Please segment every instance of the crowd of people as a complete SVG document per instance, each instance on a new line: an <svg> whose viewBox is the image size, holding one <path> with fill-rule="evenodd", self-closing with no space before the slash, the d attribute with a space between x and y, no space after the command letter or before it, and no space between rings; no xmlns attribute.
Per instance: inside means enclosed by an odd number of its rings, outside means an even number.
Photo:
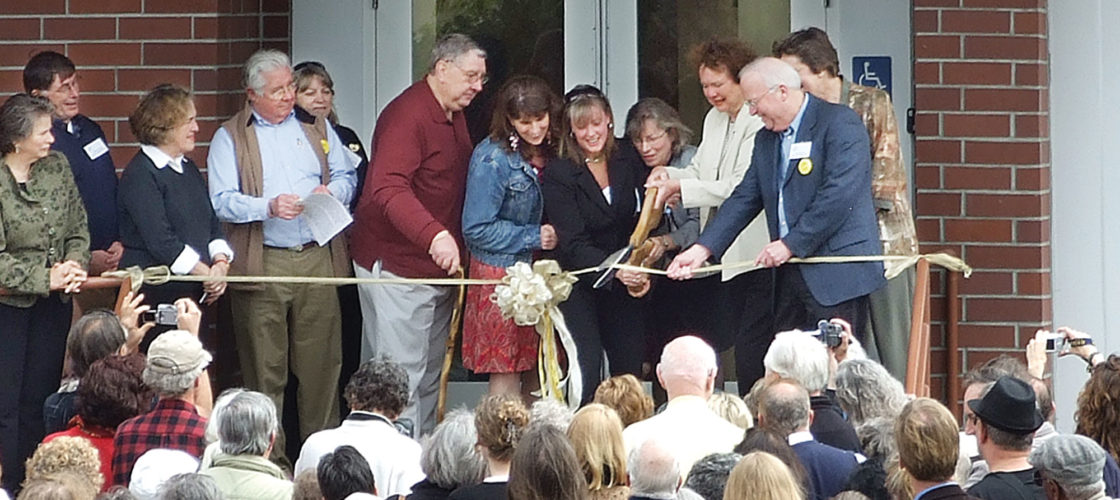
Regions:
<svg viewBox="0 0 1120 500"><path fill-rule="evenodd" d="M210 138L205 177L190 158L199 128L191 90L163 83L144 95L128 122L141 147L118 178L102 129L80 113L78 69L66 56L48 50L32 57L24 71L25 91L0 104L0 286L0 459L4 489L26 499L395 498L813 499L846 498L1105 498L1120 493L1115 385L1120 358L1100 354L1083 332L1062 330L1071 352L1088 361L1092 374L1078 402L1077 436L1057 435L1039 340L1028 346L1029 367L1002 356L966 374L963 424L934 399L907 397L902 387L914 272L867 259L827 264L789 264L791 257L913 255L918 251L890 96L842 79L836 52L823 31L809 27L775 43L772 56L759 57L741 41L711 39L691 53L710 109L697 147L675 109L654 96L638 101L617 128L609 98L595 86L579 84L562 96L535 75L510 76L497 90L488 136L474 144L463 113L488 80L486 52L466 35L448 34L435 43L426 74L389 103L378 118L368 158L358 136L336 120L333 81L322 63L292 63L282 51L260 50L244 63L245 106ZM489 377L489 393L473 411L453 410L437 423L437 398L457 289L406 280L444 277L501 278L509 265L552 258L567 270L599 267L610 260L667 269L667 278L625 268L577 281L559 307L575 341L582 390L567 394L577 412L553 400L536 400L539 332L508 318L493 300L494 286L470 286L464 299L463 367ZM243 386L213 397L208 370L213 357L198 338L213 303L228 300ZM199 280L148 287L122 298L82 288L89 276L126 266L161 266ZM329 199L353 212L353 226L332 236L316 235L302 211L310 198ZM279 281L227 284L225 276L403 278L406 282L339 287ZM733 347L739 395L720 391L719 353ZM705 263L755 263L701 276ZM664 403L656 412L642 379Z"/></svg>

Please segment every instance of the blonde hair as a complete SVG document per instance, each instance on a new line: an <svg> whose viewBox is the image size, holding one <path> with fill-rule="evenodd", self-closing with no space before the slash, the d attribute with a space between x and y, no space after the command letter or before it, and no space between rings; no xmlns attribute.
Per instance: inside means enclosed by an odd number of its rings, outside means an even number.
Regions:
<svg viewBox="0 0 1120 500"><path fill-rule="evenodd" d="M788 466L775 456L765 452L757 451L745 455L731 471L723 496L724 500L736 500L744 498L750 498L758 500L805 500L805 492Z"/></svg>
<svg viewBox="0 0 1120 500"><path fill-rule="evenodd" d="M616 411L606 405L593 403L577 411L569 427L567 435L572 444L591 491L593 491L626 484L627 475L626 462L626 452L622 437L622 423Z"/></svg>
<svg viewBox="0 0 1120 500"><path fill-rule="evenodd" d="M70 473L92 487L95 491L99 491L103 486L105 479L99 470L101 464L98 452L87 439L79 437L61 436L48 442L40 444L32 456L26 462L26 481L30 482L39 479L50 478L62 473Z"/></svg>
<svg viewBox="0 0 1120 500"><path fill-rule="evenodd" d="M752 428L754 424L752 415L743 399L734 394L726 392L719 392L711 396L708 400L708 408L724 419L745 430Z"/></svg>
<svg viewBox="0 0 1120 500"><path fill-rule="evenodd" d="M644 390L639 380L633 374L625 374L608 378L601 383L596 390L593 402L605 405L615 410L618 414L624 428L635 422L649 418L653 413L653 400Z"/></svg>
<svg viewBox="0 0 1120 500"><path fill-rule="evenodd" d="M563 109L563 120L562 124L563 140L560 145L559 155L579 165L583 164L586 158L574 135L574 129L587 125L596 111L601 112L607 122L608 130L602 151L603 159L608 159L613 155L616 146L613 131L613 114L610 104L605 95L595 87L584 85L579 85L565 95L565 105Z"/></svg>
<svg viewBox="0 0 1120 500"><path fill-rule="evenodd" d="M478 436L478 443L486 448L491 458L498 461L507 462L511 459L517 444L520 440L530 420L529 412L519 397L511 394L496 394L485 397L475 410L475 424Z"/></svg>

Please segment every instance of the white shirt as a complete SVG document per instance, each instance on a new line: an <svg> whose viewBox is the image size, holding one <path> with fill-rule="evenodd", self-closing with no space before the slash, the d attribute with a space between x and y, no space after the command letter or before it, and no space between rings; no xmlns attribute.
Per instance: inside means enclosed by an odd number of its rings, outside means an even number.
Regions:
<svg viewBox="0 0 1120 500"><path fill-rule="evenodd" d="M704 398L690 395L677 397L669 401L666 408L663 412L648 419L633 423L624 430L623 437L628 455L646 440L655 437L665 445L676 457L679 463L681 476L686 477L694 463L708 454L730 452L743 439L744 430L727 421L709 409Z"/></svg>
<svg viewBox="0 0 1120 500"><path fill-rule="evenodd" d="M338 446L349 445L357 449L369 463L374 476L379 496L385 498L397 494L411 494L411 486L426 478L420 467L421 447L417 442L399 433L389 422L379 415L365 412L353 412L373 418L366 420L349 417L337 428L324 430L311 435L305 442L295 465L294 475L298 476L302 471L316 468L321 457L329 452L333 452Z"/></svg>

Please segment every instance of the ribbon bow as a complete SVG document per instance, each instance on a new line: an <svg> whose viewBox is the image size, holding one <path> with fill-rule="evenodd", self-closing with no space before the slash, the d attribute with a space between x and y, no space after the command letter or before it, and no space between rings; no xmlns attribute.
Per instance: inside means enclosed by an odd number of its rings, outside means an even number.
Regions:
<svg viewBox="0 0 1120 500"><path fill-rule="evenodd" d="M531 265L520 261L507 269L507 273L490 297L499 307L504 319L513 319L518 326L534 326L541 339L538 350L538 371L542 397L564 401L563 388L568 385L567 405L574 410L578 408L582 391L582 379L575 343L560 311L557 306L569 297L577 278L570 273L564 272L555 260L540 260ZM567 377L562 375L556 343L558 335L567 355Z"/></svg>

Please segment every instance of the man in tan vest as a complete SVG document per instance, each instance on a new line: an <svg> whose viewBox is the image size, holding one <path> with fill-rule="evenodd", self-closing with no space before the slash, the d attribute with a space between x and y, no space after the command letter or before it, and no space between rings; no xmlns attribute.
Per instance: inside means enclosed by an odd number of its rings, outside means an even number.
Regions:
<svg viewBox="0 0 1120 500"><path fill-rule="evenodd" d="M315 193L329 194L347 206L355 192L356 178L354 165L333 129L318 118L294 106L295 88L288 56L275 50L260 50L244 65L248 105L218 129L210 145L208 163L210 198L219 218L225 222L227 239L239 257L229 275L312 276L318 277L349 276L349 260L341 234L325 246L318 246L302 214L301 199ZM275 283L229 286L234 330L245 385L272 398L281 416L289 369L299 382L297 397L300 438L338 423L337 387L341 361L340 316L336 291L332 286ZM282 432L274 449L281 455L284 449Z"/></svg>

